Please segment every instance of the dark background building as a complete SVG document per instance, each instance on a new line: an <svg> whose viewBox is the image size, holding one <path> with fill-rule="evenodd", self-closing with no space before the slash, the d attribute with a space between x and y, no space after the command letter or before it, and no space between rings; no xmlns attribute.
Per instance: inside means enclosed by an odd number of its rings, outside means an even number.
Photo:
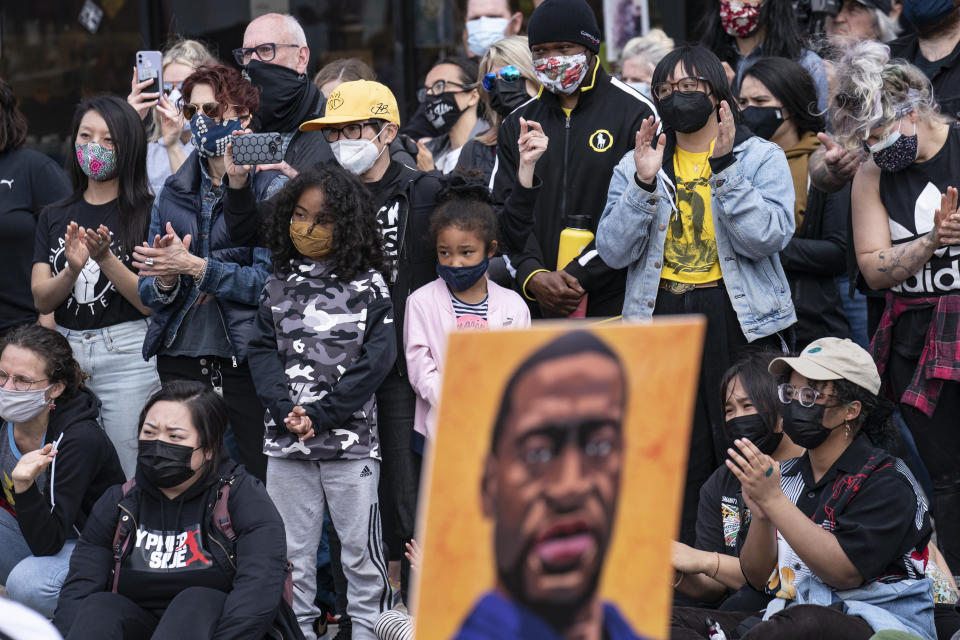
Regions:
<svg viewBox="0 0 960 640"><path fill-rule="evenodd" d="M223 62L233 64L231 50L241 45L245 25L254 17L272 11L292 14L303 24L311 51L310 75L333 58L356 56L371 64L381 80L395 91L404 117L415 107L415 92L432 63L441 55L454 53L461 44L464 0L25 0L0 2L0 76L12 86L31 125L27 144L61 160L67 145L73 110L79 99L107 91L125 97L129 91L136 50L161 49L166 41L177 34L204 41ZM697 14L688 8L707 0L687 0L686 5L668 0L651 0L651 25L659 25L680 42L692 28L687 17ZM533 0L520 0L520 8L528 17L533 9ZM602 0L588 0L602 21Z"/></svg>

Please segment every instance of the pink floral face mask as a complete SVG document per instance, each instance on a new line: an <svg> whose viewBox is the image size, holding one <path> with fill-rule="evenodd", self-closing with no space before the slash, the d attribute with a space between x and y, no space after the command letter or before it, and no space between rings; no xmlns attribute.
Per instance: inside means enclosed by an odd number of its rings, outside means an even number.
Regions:
<svg viewBox="0 0 960 640"><path fill-rule="evenodd" d="M535 73L540 84L548 90L554 93L571 94L578 88L586 75L588 69L587 62L587 57L585 53L568 56L555 56L537 59L533 61Z"/></svg>
<svg viewBox="0 0 960 640"><path fill-rule="evenodd" d="M112 179L117 174L116 157L116 150L108 149L97 143L87 143L82 145L74 144L78 163L84 173L91 179L95 181L104 181Z"/></svg>
<svg viewBox="0 0 960 640"><path fill-rule="evenodd" d="M751 4L734 0L719 0L720 6L720 18L722 26L728 35L735 37L745 37L756 31L758 27L760 8L762 4Z"/></svg>

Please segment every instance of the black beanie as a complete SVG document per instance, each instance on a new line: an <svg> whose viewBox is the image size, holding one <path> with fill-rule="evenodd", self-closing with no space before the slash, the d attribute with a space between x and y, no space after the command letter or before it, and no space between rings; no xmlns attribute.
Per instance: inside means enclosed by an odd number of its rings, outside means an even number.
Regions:
<svg viewBox="0 0 960 640"><path fill-rule="evenodd" d="M528 26L528 41L530 47L549 42L569 42L581 44L594 53L598 52L601 41L601 33L594 12L585 0L545 0L531 15Z"/></svg>

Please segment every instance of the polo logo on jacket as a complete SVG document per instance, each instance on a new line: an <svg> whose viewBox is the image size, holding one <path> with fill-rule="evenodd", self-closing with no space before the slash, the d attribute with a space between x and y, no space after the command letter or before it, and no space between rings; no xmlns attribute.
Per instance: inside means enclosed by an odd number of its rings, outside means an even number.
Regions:
<svg viewBox="0 0 960 640"><path fill-rule="evenodd" d="M199 524L195 524L178 533L146 529L141 527L136 533L134 549L130 557L131 568L145 570L201 569L211 565L212 559L209 553L204 550L199 542L201 538Z"/></svg>
<svg viewBox="0 0 960 640"><path fill-rule="evenodd" d="M596 152L604 152L610 149L613 145L613 138L609 131L605 129L600 129L591 134L589 141L590 147Z"/></svg>

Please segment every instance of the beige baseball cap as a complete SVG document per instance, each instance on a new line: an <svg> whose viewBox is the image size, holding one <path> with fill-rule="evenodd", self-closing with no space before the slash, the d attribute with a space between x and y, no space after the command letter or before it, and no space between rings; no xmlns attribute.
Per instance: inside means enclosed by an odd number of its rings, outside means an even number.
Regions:
<svg viewBox="0 0 960 640"><path fill-rule="evenodd" d="M874 360L868 352L851 340L832 337L826 337L814 341L805 347L797 357L782 357L774 359L767 369L775 375L788 375L792 369L811 380L834 380L845 379L875 394L879 393L881 382Z"/></svg>

